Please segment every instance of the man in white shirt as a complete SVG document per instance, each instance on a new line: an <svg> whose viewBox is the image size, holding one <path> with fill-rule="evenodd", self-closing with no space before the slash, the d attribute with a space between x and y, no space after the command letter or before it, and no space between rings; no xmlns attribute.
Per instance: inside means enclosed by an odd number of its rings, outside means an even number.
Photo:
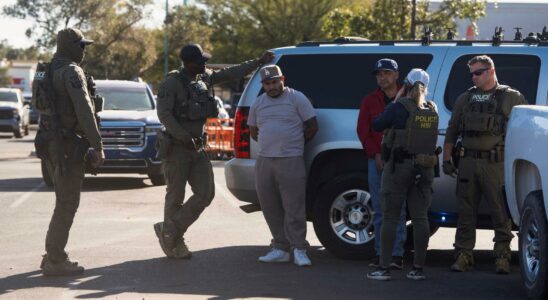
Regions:
<svg viewBox="0 0 548 300"><path fill-rule="evenodd" d="M284 77L279 67L275 65L267 65L260 70L262 85L265 91L251 107L247 123L250 129L251 137L259 143L259 151L255 169L255 180L257 192L263 213L273 237L270 251L264 256L259 257L260 262L290 262L290 249L293 253L294 263L299 266L309 266L311 262L306 253L308 245L306 238L305 191L306 185L306 173L303 155L305 143L312 139L318 130L318 126L313 106L305 95L284 85Z"/></svg>

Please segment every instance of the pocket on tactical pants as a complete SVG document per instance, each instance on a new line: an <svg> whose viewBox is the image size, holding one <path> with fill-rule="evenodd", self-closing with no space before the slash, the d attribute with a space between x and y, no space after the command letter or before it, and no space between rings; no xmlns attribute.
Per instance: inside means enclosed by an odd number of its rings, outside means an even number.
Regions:
<svg viewBox="0 0 548 300"><path fill-rule="evenodd" d="M459 197L467 198L469 194L473 178L474 170L474 161L470 158L462 158L460 162L459 168L459 172L457 177L456 194Z"/></svg>

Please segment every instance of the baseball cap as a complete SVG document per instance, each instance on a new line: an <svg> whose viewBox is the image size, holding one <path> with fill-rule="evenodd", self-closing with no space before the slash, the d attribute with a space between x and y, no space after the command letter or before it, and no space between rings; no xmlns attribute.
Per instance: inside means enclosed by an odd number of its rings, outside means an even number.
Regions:
<svg viewBox="0 0 548 300"><path fill-rule="evenodd" d="M180 57L182 61L191 62L195 62L204 63L211 58L211 54L208 53L203 51L201 46L198 44L188 44L183 47L180 52Z"/></svg>
<svg viewBox="0 0 548 300"><path fill-rule="evenodd" d="M418 82L422 84L426 87L428 86L429 82L429 76L427 72L423 70L418 68L415 68L410 71L406 77L405 81L412 85L413 85Z"/></svg>
<svg viewBox="0 0 548 300"><path fill-rule="evenodd" d="M89 39L85 39L82 33L79 29L73 28L66 28L61 30L60 30L57 35L57 45L71 45L69 44L78 42L82 44L88 45L93 43L94 41Z"/></svg>
<svg viewBox="0 0 548 300"><path fill-rule="evenodd" d="M260 70L261 81L262 81L274 78L279 78L283 76L281 69L276 65L269 65L262 67Z"/></svg>
<svg viewBox="0 0 548 300"><path fill-rule="evenodd" d="M396 72L398 71L398 65L396 61L392 59L387 58L383 58L383 59L378 60L375 65L374 71L372 73L374 76L378 71L383 70L388 70Z"/></svg>

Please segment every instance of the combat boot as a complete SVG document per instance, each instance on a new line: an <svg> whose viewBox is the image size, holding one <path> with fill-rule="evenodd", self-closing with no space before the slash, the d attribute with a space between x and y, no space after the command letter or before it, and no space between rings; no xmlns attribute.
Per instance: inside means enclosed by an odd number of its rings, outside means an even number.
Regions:
<svg viewBox="0 0 548 300"><path fill-rule="evenodd" d="M451 264L451 270L457 272L462 272L467 271L472 269L474 263L472 255L465 252L461 251L457 256L456 260L452 266Z"/></svg>
<svg viewBox="0 0 548 300"><path fill-rule="evenodd" d="M173 258L180 259L190 259L192 255L191 251L188 248L184 241L184 239L182 239L178 242L176 247L172 249L172 252Z"/></svg>
<svg viewBox="0 0 548 300"><path fill-rule="evenodd" d="M174 257L173 250L174 249L176 244L175 245L174 237L168 233L164 232L164 222L159 222L154 224L154 230L157 237L158 237L161 248L166 256L171 258Z"/></svg>
<svg viewBox="0 0 548 300"><path fill-rule="evenodd" d="M510 260L507 258L497 258L495 264L496 274L509 274L510 272Z"/></svg>
<svg viewBox="0 0 548 300"><path fill-rule="evenodd" d="M40 267L44 276L73 276L80 275L84 272L84 268L78 265L78 262L71 262L68 258L64 261L59 263L54 263L49 260L46 253L43 257Z"/></svg>

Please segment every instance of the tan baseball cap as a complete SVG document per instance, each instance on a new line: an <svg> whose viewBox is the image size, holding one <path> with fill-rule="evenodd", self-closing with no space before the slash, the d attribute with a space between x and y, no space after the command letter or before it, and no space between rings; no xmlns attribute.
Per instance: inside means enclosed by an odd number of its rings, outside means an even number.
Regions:
<svg viewBox="0 0 548 300"><path fill-rule="evenodd" d="M262 81L275 78L279 78L283 76L281 69L276 65L269 65L262 67L260 70L261 81Z"/></svg>
<svg viewBox="0 0 548 300"><path fill-rule="evenodd" d="M84 38L83 34L82 33L79 29L68 27L70 28L66 28L59 31L57 37L57 45L69 45L73 43L80 43L86 45L92 44L93 40L88 39Z"/></svg>

